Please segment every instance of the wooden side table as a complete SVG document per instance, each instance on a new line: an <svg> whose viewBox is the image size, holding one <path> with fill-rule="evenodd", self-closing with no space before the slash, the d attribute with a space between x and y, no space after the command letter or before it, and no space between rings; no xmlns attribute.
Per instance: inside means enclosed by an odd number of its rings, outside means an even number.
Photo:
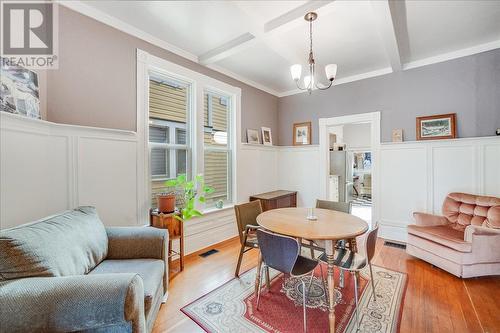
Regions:
<svg viewBox="0 0 500 333"><path fill-rule="evenodd" d="M280 208L293 207L297 207L297 191L276 190L278 191L275 191L250 196L249 201L260 200L262 204L263 211Z"/></svg>
<svg viewBox="0 0 500 333"><path fill-rule="evenodd" d="M162 213L155 210L150 210L150 225L157 228L168 229L169 234L168 251L168 261L169 269L172 260L172 256L179 255L180 267L180 271L183 271L184 265L184 237L183 222L173 217L180 214L178 212L170 213ZM180 248L179 252L172 250L172 241L175 239L179 239L180 244Z"/></svg>

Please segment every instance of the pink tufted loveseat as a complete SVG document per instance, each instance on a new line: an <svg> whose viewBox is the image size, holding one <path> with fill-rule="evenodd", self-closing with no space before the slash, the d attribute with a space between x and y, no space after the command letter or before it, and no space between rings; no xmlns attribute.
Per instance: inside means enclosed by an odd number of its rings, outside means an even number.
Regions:
<svg viewBox="0 0 500 333"><path fill-rule="evenodd" d="M442 208L443 216L414 212L416 224L408 226L407 253L424 260L457 276L465 278L488 275L500 275L500 198L459 193L451 193L446 197Z"/></svg>

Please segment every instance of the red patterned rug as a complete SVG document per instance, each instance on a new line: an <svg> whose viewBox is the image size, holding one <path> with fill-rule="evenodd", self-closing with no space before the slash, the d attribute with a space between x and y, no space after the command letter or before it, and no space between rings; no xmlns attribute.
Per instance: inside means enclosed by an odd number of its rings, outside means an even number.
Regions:
<svg viewBox="0 0 500 333"><path fill-rule="evenodd" d="M303 327L302 304L302 284L298 278L285 277L271 270L271 290L264 287L261 296L259 310L256 309L256 299L254 292L255 268L241 275L239 279L233 279L220 287L181 309L188 316L207 332L301 332ZM373 301L373 295L368 272L363 270L359 283L359 304L360 332L397 332L406 283L406 274L379 267L373 265L377 301ZM335 269L336 299L335 313L336 317L336 333L356 332L355 304L354 297L354 283L351 275L346 272L343 289L339 287L339 271ZM308 332L328 332L328 308L319 268L315 272L315 276L307 300L307 324ZM305 278L307 288L310 278ZM326 265L322 269L326 276Z"/></svg>

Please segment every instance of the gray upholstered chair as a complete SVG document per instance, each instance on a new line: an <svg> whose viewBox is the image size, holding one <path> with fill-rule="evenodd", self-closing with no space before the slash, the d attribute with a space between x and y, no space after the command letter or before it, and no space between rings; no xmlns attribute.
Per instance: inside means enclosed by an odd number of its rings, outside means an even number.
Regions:
<svg viewBox="0 0 500 333"><path fill-rule="evenodd" d="M147 332L151 331L168 286L167 246L169 234L164 230L148 227L104 227L94 207L80 207L73 210L54 215L35 222L0 231L0 332L71 332L75 331L96 332Z"/></svg>
<svg viewBox="0 0 500 333"><path fill-rule="evenodd" d="M262 213L262 208L260 200L257 200L234 206L237 224L241 246L239 254L238 261L235 273L235 276L238 277L241 265L243 254L249 250L254 248L258 248L258 243L255 230L259 228L256 221L257 216Z"/></svg>
<svg viewBox="0 0 500 333"><path fill-rule="evenodd" d="M337 248L334 253L335 259L334 265L341 269L343 271L348 271L352 273L354 280L356 311L356 316L357 326L359 330L358 300L358 279L359 271L366 267L368 264L369 268L370 276L374 301L376 300L375 286L371 262L374 255L378 231L378 222L374 227L374 228L365 234L362 248L364 253L358 253L352 252L348 249L344 248ZM318 259L323 262L327 262L326 254L324 252Z"/></svg>
<svg viewBox="0 0 500 333"><path fill-rule="evenodd" d="M296 239L286 236L281 235L258 229L257 236L261 253L262 254L263 264L260 272L256 272L261 276L260 280L262 284L262 276L263 272L268 271L270 267L285 274L295 277L301 278L309 274L311 275L308 288L308 295L312 284L314 273L314 269L318 266L319 262L299 255L300 249L300 244ZM306 294L305 281L301 279L303 299L303 310L304 332L307 330L306 304ZM257 311L259 307L261 290L259 285L257 299ZM322 271L321 275L326 294L326 285L324 281Z"/></svg>

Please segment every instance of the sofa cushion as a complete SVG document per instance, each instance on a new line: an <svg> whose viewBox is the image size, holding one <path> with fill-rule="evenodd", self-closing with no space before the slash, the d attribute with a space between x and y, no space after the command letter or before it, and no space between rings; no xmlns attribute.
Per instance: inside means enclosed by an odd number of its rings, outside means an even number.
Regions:
<svg viewBox="0 0 500 333"><path fill-rule="evenodd" d="M0 231L0 280L39 276L57 276L80 275L88 273L107 256L108 241L106 231L94 207L81 207L77 209L51 216L35 222Z"/></svg>
<svg viewBox="0 0 500 333"><path fill-rule="evenodd" d="M464 241L464 231L459 230L455 229L450 225L442 226L428 226L408 225L408 233L440 244L460 252L472 252L472 243Z"/></svg>
<svg viewBox="0 0 500 333"><path fill-rule="evenodd" d="M122 259L118 260L104 260L88 274L126 273L136 273L143 279L144 291L145 313L146 315L151 308L153 300L161 287L163 279L164 269L164 261L157 259Z"/></svg>

